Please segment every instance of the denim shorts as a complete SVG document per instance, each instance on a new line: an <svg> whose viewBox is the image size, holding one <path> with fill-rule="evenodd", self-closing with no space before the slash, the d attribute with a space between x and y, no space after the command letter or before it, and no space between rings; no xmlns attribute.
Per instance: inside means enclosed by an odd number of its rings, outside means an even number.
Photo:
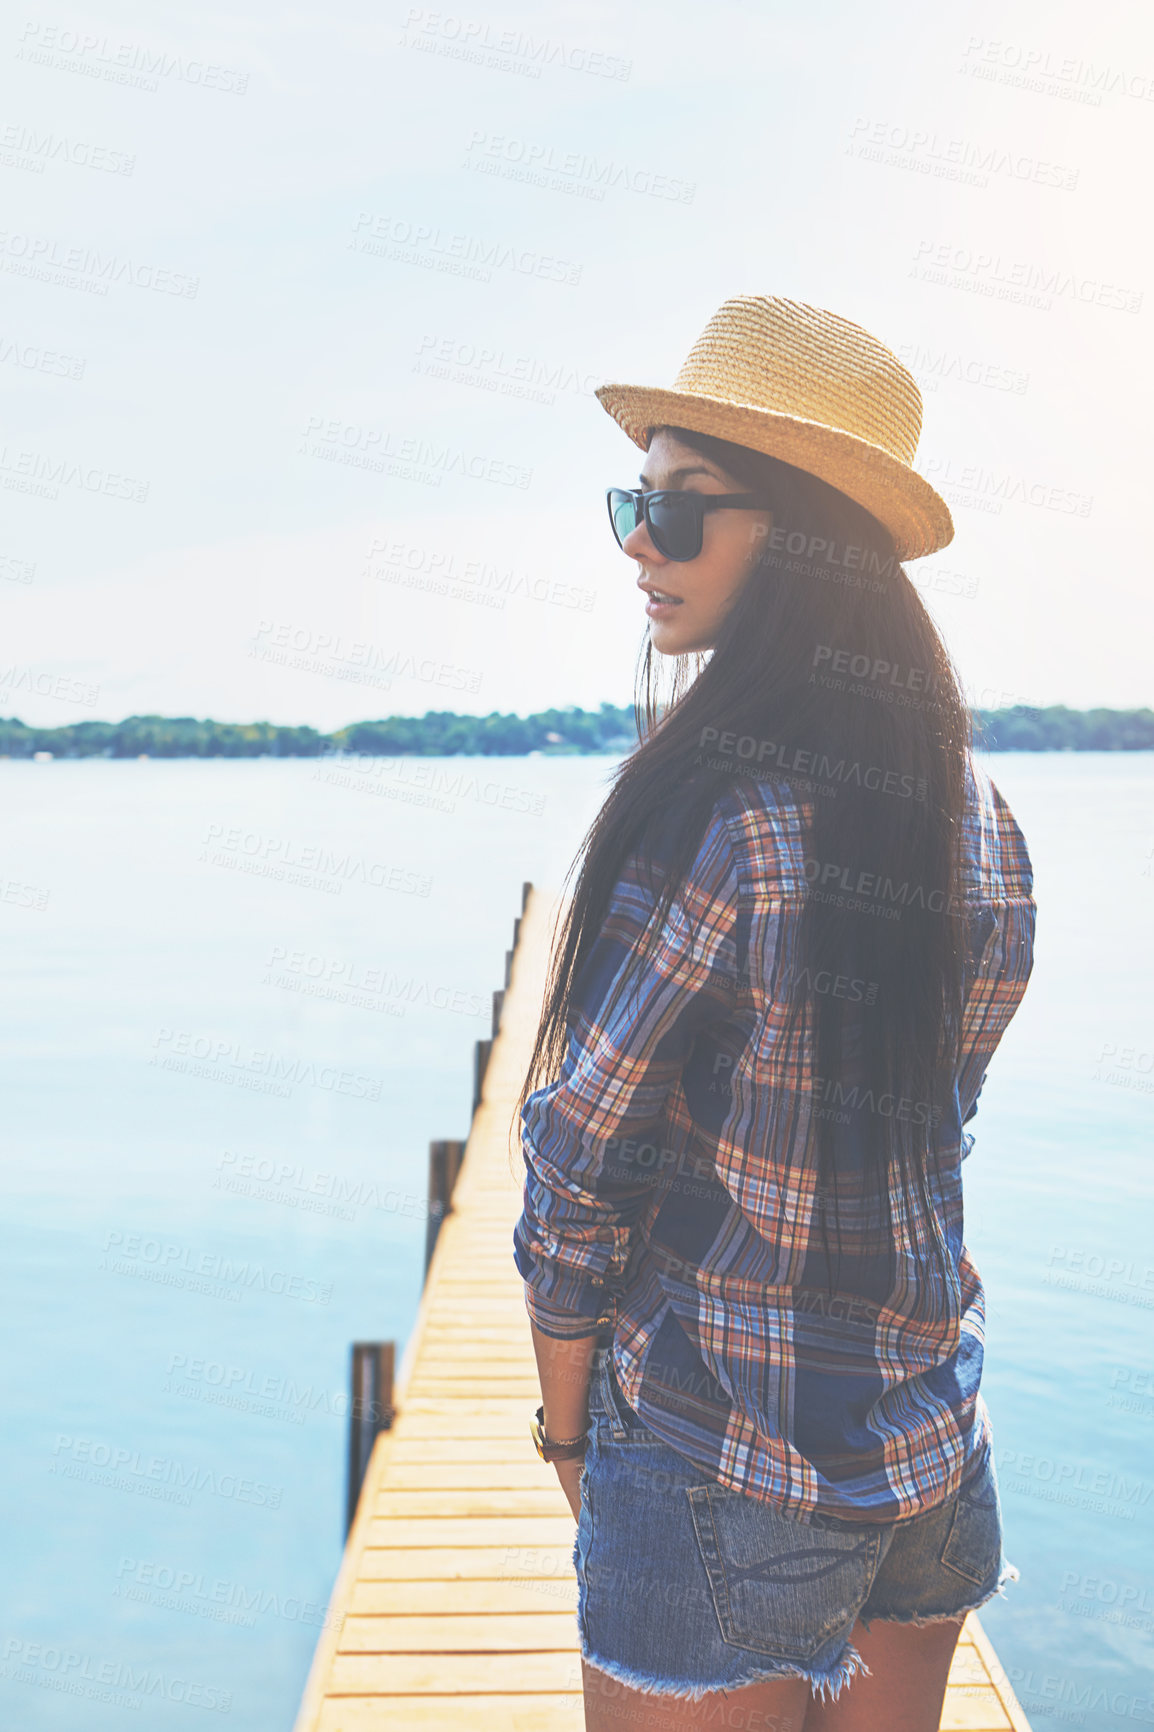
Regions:
<svg viewBox="0 0 1154 1732"><path fill-rule="evenodd" d="M625 1400L612 1370L611 1351L598 1351L589 1390L590 1440L580 1480L581 1502L573 1555L578 1584L578 1622L583 1658L626 1686L694 1701L711 1692L784 1676L800 1676L833 1701L856 1673L870 1670L849 1637L857 1619L921 1624L964 1617L1020 1576L1003 1555L1001 1508L991 1448L982 1463L948 1502L905 1522L861 1525L822 1515L812 1523L785 1516L765 1502L723 1486L651 1431Z"/></svg>

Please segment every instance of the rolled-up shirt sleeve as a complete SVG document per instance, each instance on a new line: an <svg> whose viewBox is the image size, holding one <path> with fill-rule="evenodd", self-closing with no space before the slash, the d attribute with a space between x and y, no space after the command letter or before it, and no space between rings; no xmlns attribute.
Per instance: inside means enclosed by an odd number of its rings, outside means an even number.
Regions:
<svg viewBox="0 0 1154 1732"><path fill-rule="evenodd" d="M595 1333L614 1310L613 1286L628 1264L633 1229L655 1184L654 1172L630 1158L643 1134L662 1125L668 1100L701 1029L732 1014L746 960L742 951L738 869L724 815L715 807L689 869L663 923L653 956L638 970L630 959L652 934L663 875L660 829L643 867L635 850L614 889L607 915L581 967L571 1003L567 1049L558 1081L529 1095L521 1115L521 1139L526 1171L523 1212L514 1229L514 1261L524 1280L527 1311L542 1333L566 1339Z"/></svg>

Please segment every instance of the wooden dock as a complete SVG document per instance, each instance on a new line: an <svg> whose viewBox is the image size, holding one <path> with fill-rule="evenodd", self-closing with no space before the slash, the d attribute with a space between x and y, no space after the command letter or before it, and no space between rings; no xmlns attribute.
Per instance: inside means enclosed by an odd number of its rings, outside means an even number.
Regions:
<svg viewBox="0 0 1154 1732"><path fill-rule="evenodd" d="M529 1419L541 1396L520 1277L512 1260L512 1231L521 1209L520 1156L509 1171L508 1132L541 1005L556 894L527 885L508 979L459 1176L433 1249L415 1325L396 1374L394 1423L377 1437L293 1732L584 1732L572 1519L553 1467L538 1460L529 1437ZM940 1727L954 1732L1031 1732L976 1613L969 1615L955 1656Z"/></svg>

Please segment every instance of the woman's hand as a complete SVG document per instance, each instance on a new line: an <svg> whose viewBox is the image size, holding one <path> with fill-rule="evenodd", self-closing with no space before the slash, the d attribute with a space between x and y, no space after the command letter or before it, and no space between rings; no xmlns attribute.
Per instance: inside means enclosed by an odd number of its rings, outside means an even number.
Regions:
<svg viewBox="0 0 1154 1732"><path fill-rule="evenodd" d="M585 1464L583 1456L561 1460L557 1460L553 1464L575 1520L579 1520L581 1500L580 1480Z"/></svg>

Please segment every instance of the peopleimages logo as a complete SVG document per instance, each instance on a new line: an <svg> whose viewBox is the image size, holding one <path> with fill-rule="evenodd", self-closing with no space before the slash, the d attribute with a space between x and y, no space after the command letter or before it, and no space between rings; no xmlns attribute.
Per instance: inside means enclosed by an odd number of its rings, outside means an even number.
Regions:
<svg viewBox="0 0 1154 1732"><path fill-rule="evenodd" d="M890 877L877 873L861 870L855 872L850 866L806 857L804 864L804 875L809 886L828 890L831 886L851 897L872 898L900 909L918 907L936 913L945 911L950 901L945 891L910 883L907 879L896 884ZM954 902L958 912L965 905L960 902Z"/></svg>
<svg viewBox="0 0 1154 1732"><path fill-rule="evenodd" d="M115 1489L136 1492L189 1507L192 1494L200 1492L272 1510L282 1508L283 1487L235 1473L190 1464L173 1457L151 1456L140 1450L85 1436L57 1434L49 1469L52 1475L85 1479Z"/></svg>
<svg viewBox="0 0 1154 1732"><path fill-rule="evenodd" d="M134 155L80 139L37 130L34 126L13 122L0 129L0 161L11 167L42 173L48 161L61 160L75 166L128 176L133 175L136 159Z"/></svg>
<svg viewBox="0 0 1154 1732"><path fill-rule="evenodd" d="M343 1626L345 1614L276 1589L255 1588L226 1577L208 1575L204 1572L164 1561L123 1556L117 1569L114 1596L149 1601L171 1610L188 1612L217 1621L255 1627L257 1614L274 1616L323 1628Z"/></svg>
<svg viewBox="0 0 1154 1732"><path fill-rule="evenodd" d="M822 1100L822 1107L813 1109L816 1117L839 1115L849 1112L867 1112L885 1118L922 1125L934 1126L943 1115L943 1109L938 1105L887 1092L876 1094L872 1088L863 1088L856 1084L848 1086L836 1078L823 1078L815 1075L812 1080L814 1098ZM848 1117L838 1116L837 1123L849 1123Z"/></svg>
<svg viewBox="0 0 1154 1732"><path fill-rule="evenodd" d="M604 200L606 188L617 187L640 194L683 203L692 203L697 185L633 165L587 155L581 150L561 150L547 143L474 129L470 136L462 166L471 170L521 179L599 201Z"/></svg>
<svg viewBox="0 0 1154 1732"><path fill-rule="evenodd" d="M1071 300L1135 314L1141 310L1144 292L1134 287L1116 284L1055 265L1042 265L1030 260L1004 258L1000 253L979 251L968 247L925 239L918 241L908 274L913 278L943 286L952 286L1048 311L1057 297L1066 296Z"/></svg>
<svg viewBox="0 0 1154 1732"><path fill-rule="evenodd" d="M811 666L817 667L828 662L831 673L848 674L856 679L866 680L914 692L923 692L933 689L935 682L932 670L903 666L880 657L872 658L866 654L827 644L816 644Z"/></svg>
<svg viewBox="0 0 1154 1732"><path fill-rule="evenodd" d="M410 6L402 28L400 46L436 50L470 62L539 78L543 66L560 66L566 70L621 81L629 79L633 63L618 56L548 37L538 37L513 29L497 29L488 21L470 20L452 12Z"/></svg>
<svg viewBox="0 0 1154 1732"><path fill-rule="evenodd" d="M299 1083L354 1097L375 1101L380 1099L382 1079L298 1058L290 1058L267 1049L248 1048L243 1042L162 1027L152 1044L159 1049L148 1062L166 1069L181 1069L216 1080L241 1080L250 1076L277 1086L277 1092L287 1095Z"/></svg>
<svg viewBox="0 0 1154 1732"><path fill-rule="evenodd" d="M191 299L197 296L200 279L115 254L103 254L81 245L70 246L54 237L0 229L0 269L45 280L50 272L57 273L55 280L101 295L107 295L109 283L124 281L134 287Z"/></svg>
<svg viewBox="0 0 1154 1732"><path fill-rule="evenodd" d="M846 154L985 188L993 175L1063 190L1076 190L1081 170L1051 162L995 144L979 143L954 136L941 136L933 129L858 117L852 128Z"/></svg>
<svg viewBox="0 0 1154 1732"><path fill-rule="evenodd" d="M432 875L401 866L311 844L214 822L209 824L198 861L240 869L252 869L265 876L295 884L329 889L336 893L349 881L427 898L432 888Z"/></svg>
<svg viewBox="0 0 1154 1732"><path fill-rule="evenodd" d="M807 967L785 977L783 984L801 986L805 991L871 1005L876 1004L880 983L840 974L834 974L832 970L824 969L812 971Z"/></svg>
<svg viewBox="0 0 1154 1732"><path fill-rule="evenodd" d="M153 93L159 89L159 77L172 77L183 83L228 94L243 95L247 88L248 74L139 43L81 31L67 25L26 20L16 58L134 87Z"/></svg>
<svg viewBox="0 0 1154 1732"><path fill-rule="evenodd" d="M520 275L578 286L584 266L504 240L494 241L460 232L445 236L440 227L385 214L361 211L355 220L349 249L487 282L492 280L492 269L508 269Z"/></svg>
<svg viewBox="0 0 1154 1732"><path fill-rule="evenodd" d="M958 72L1101 107L1102 95L1119 95L1139 101L1154 101L1154 77L1105 63L1099 64L1046 47L970 35Z"/></svg>
<svg viewBox="0 0 1154 1732"><path fill-rule="evenodd" d="M40 1642L11 1636L5 1640L0 1674L18 1681L139 1711L146 1697L224 1713L231 1712L232 1692L134 1661L107 1658L57 1644Z"/></svg>
<svg viewBox="0 0 1154 1732"><path fill-rule="evenodd" d="M900 564L892 553L882 557L878 550L864 544L840 543L835 539L774 523L761 538L760 559L773 565L767 555L784 552L789 556L848 573L861 573L874 578L888 578Z"/></svg>
<svg viewBox="0 0 1154 1732"><path fill-rule="evenodd" d="M196 1280L216 1281L232 1292L253 1291L310 1303L329 1304L333 1285L291 1271L266 1268L263 1264L237 1261L222 1253L207 1251L144 1233L109 1229L105 1236L104 1257L99 1266L112 1272L134 1274L141 1270L163 1271L166 1276L193 1276L192 1290ZM163 1284L183 1286L183 1280L166 1279Z"/></svg>
<svg viewBox="0 0 1154 1732"><path fill-rule="evenodd" d="M843 758L833 758L814 749L787 746L772 740L738 735L732 731L720 732L711 725L701 729L700 750L694 763L703 762L705 747L716 745L718 753L707 760L710 768L731 768L736 763L747 763L766 770L783 772L787 779L793 776L828 785L856 786L902 797L926 800L928 789L926 778Z"/></svg>

